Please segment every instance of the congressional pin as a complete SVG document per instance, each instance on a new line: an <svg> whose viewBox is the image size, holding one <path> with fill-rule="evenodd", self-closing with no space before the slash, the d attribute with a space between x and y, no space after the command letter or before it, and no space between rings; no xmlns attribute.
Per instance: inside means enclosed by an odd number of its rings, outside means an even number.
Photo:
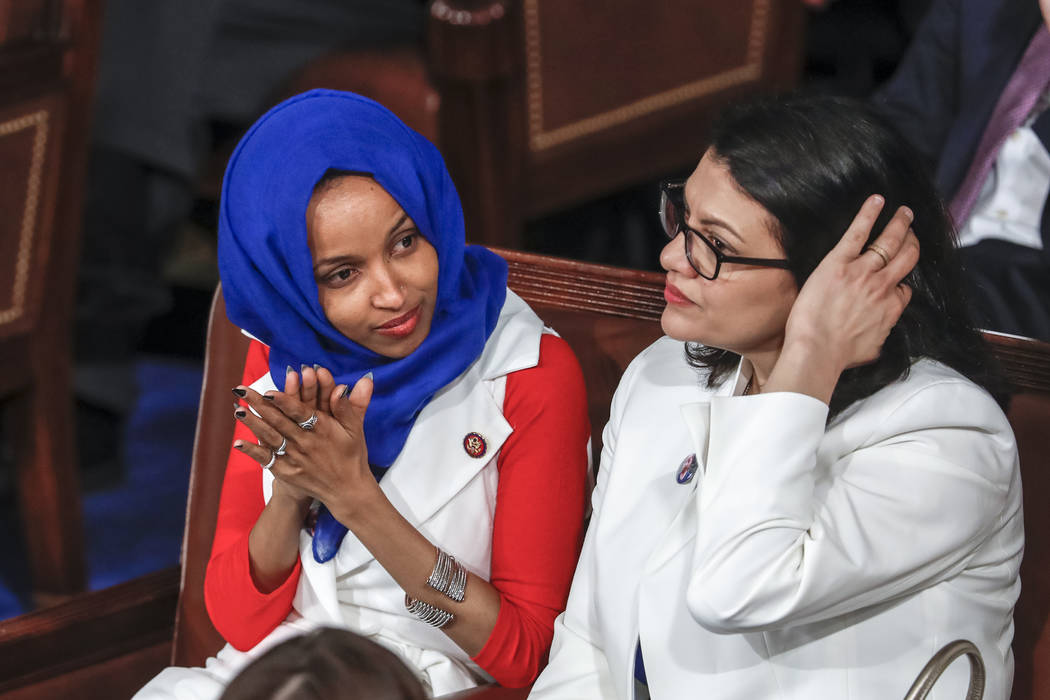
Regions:
<svg viewBox="0 0 1050 700"><path fill-rule="evenodd" d="M473 458L480 458L484 456L487 450L487 444L483 436L476 432L470 432L463 438L463 446L467 454Z"/></svg>
<svg viewBox="0 0 1050 700"><path fill-rule="evenodd" d="M698 466L698 462L695 454L689 454L681 463L677 472L676 479L679 484L687 484L692 480L696 472Z"/></svg>

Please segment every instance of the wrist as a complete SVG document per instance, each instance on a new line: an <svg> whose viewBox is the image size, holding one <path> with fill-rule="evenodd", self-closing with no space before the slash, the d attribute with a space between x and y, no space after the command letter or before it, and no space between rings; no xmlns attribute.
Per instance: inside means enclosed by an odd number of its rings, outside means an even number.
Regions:
<svg viewBox="0 0 1050 700"><path fill-rule="evenodd" d="M354 486L342 489L341 497L333 502L325 502L333 516L340 522L352 530L356 530L381 517L385 508L392 508L385 496L377 481L369 475Z"/></svg>
<svg viewBox="0 0 1050 700"><path fill-rule="evenodd" d="M268 505L279 510L297 514L301 519L305 517L313 501L310 495L293 488L284 483L279 479L275 478L272 483L272 494Z"/></svg>
<svg viewBox="0 0 1050 700"><path fill-rule="evenodd" d="M764 387L763 392L787 391L809 395L828 405L842 370L840 363L823 348L806 340L796 340L792 342L786 342Z"/></svg>

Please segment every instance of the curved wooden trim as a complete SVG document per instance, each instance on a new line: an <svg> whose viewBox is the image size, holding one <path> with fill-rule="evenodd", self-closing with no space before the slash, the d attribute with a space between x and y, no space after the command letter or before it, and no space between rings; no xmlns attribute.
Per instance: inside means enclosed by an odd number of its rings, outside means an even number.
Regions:
<svg viewBox="0 0 1050 700"><path fill-rule="evenodd" d="M664 277L662 273L627 269L496 248L490 248L508 261L508 286L530 303L645 320L659 320L665 305L663 295Z"/></svg>

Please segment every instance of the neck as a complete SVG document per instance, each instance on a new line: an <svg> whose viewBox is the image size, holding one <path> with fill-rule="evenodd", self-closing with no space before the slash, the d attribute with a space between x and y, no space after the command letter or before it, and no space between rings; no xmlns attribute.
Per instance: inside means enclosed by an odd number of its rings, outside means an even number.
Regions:
<svg viewBox="0 0 1050 700"><path fill-rule="evenodd" d="M778 347L774 350L750 353L743 357L752 364L753 379L751 387L751 394L756 394L761 393L762 388L766 383L779 357L781 348Z"/></svg>

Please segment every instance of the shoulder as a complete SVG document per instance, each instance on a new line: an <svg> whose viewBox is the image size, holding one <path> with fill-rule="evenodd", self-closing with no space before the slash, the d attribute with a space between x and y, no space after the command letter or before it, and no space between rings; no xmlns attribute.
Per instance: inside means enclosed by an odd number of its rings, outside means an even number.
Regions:
<svg viewBox="0 0 1050 700"><path fill-rule="evenodd" d="M476 363L481 379L494 379L524 369L535 366L539 360L540 350L540 339L544 331L544 324L528 305L512 291L508 289L505 303L496 325Z"/></svg>
<svg viewBox="0 0 1050 700"><path fill-rule="evenodd" d="M700 399L712 391L704 388L704 373L688 363L684 343L664 335L637 355L628 366L621 379L617 392L626 394L673 390L687 390L691 395L692 400Z"/></svg>
<svg viewBox="0 0 1050 700"><path fill-rule="evenodd" d="M717 390L707 388L703 372L689 364L682 341L663 336L637 355L627 367L614 393L610 413L610 422L620 423L629 415L646 423L665 420L665 414L677 416L681 404L706 400Z"/></svg>
<svg viewBox="0 0 1050 700"><path fill-rule="evenodd" d="M577 403L586 402L586 390L582 370L574 352L566 341L553 333L543 333L540 338L538 358L535 365L512 372L507 375L507 399L504 404L511 404L511 398L529 396L544 403L559 404L564 402Z"/></svg>
<svg viewBox="0 0 1050 700"><path fill-rule="evenodd" d="M1000 406L988 392L952 368L930 359L920 359L912 365L906 377L885 387L871 396L846 409L835 421L848 419L855 414L865 414L884 423L888 429L907 424L919 429L941 426L967 427L995 433L1010 432L1009 423Z"/></svg>
<svg viewBox="0 0 1050 700"><path fill-rule="evenodd" d="M1009 421L993 397L985 390L954 370L937 362L923 359L913 364L907 377L858 402L836 417L828 429L857 449L879 446L892 446L896 449L923 455L947 469L961 468L997 483L1011 483L1018 456L1016 442Z"/></svg>

